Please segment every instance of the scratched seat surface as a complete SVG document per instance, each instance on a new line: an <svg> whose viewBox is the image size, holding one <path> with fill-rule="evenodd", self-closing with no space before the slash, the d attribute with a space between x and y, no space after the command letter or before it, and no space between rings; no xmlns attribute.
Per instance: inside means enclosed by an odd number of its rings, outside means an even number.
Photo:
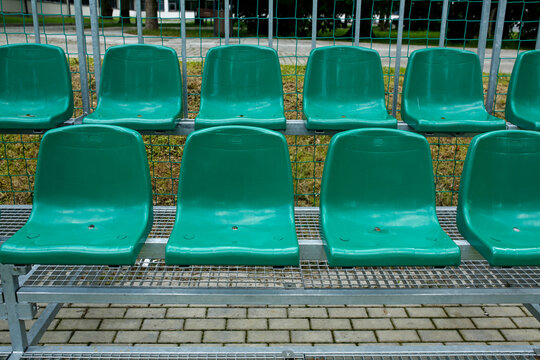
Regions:
<svg viewBox="0 0 540 360"><path fill-rule="evenodd" d="M359 129L339 133L332 138L326 159L321 188L320 219L321 231L325 241L325 250L330 266L443 266L460 264L460 249L440 227L436 214L433 172L429 145L424 137L414 133L390 129Z"/></svg>
<svg viewBox="0 0 540 360"><path fill-rule="evenodd" d="M172 48L154 45L123 45L109 48L104 57L100 90L96 110L82 121L86 124L102 124L117 125L139 130L171 130L175 128L182 115L182 82L177 54Z"/></svg>
<svg viewBox="0 0 540 360"><path fill-rule="evenodd" d="M280 67L277 51L269 47L250 45L230 45L211 48L207 53L204 66L202 82L200 111L195 120L195 129L224 125L248 125L278 130L286 128L286 120L284 114L283 88Z"/></svg>
<svg viewBox="0 0 540 360"><path fill-rule="evenodd" d="M384 84L380 57L377 51L365 48L348 46L329 46L318 48L312 51L308 61L304 84L303 113L307 128L313 130L342 130L369 127L397 127L397 122L395 118L388 114L385 104Z"/></svg>
<svg viewBox="0 0 540 360"><path fill-rule="evenodd" d="M506 125L505 121L488 114L484 105L482 74L478 57L475 53L464 50L439 48L417 50L412 53L407 66L403 87L402 104L402 119L416 130L426 132L481 132L505 129Z"/></svg>
<svg viewBox="0 0 540 360"><path fill-rule="evenodd" d="M15 44L11 45L0 46L0 128L7 129L47 129L52 128L70 119L73 112L73 98L70 72L64 51L57 46L36 44Z"/></svg>
<svg viewBox="0 0 540 360"><path fill-rule="evenodd" d="M1 263L28 264L101 264L114 265L133 264L152 225L152 194L150 177L145 149L141 135L133 130L108 125L77 125L51 130L44 135L40 147L37 164L32 212L27 223L0 247L0 259Z"/></svg>
<svg viewBox="0 0 540 360"><path fill-rule="evenodd" d="M461 179L457 217L457 224L460 231L469 242L494 266L540 265L540 186L540 134L532 131L494 131L493 132L476 136L470 143Z"/></svg>
<svg viewBox="0 0 540 360"><path fill-rule="evenodd" d="M191 265L196 264L219 265L299 265L299 249L295 229L292 175L287 144L283 135L273 131L254 127L225 126L200 130L189 135L183 155L179 181L176 221L166 248L165 260L169 264Z"/></svg>

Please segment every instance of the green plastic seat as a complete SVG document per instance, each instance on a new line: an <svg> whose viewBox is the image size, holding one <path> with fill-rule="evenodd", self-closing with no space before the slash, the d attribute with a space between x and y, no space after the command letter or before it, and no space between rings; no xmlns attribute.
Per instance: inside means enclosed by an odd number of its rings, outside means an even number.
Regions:
<svg viewBox="0 0 540 360"><path fill-rule="evenodd" d="M370 127L381 127L394 128L398 126L395 118L388 114L385 104L384 84L380 57L377 51L371 49L348 46L329 46L318 48L312 51L308 61L304 83L303 114L308 129L315 130L343 130Z"/></svg>
<svg viewBox="0 0 540 360"><path fill-rule="evenodd" d="M214 47L208 51L205 59L202 82L200 111L195 120L196 129L225 125L248 125L278 130L285 129L286 125L284 110L283 89L280 66L276 50L267 47L250 45L230 45L228 46Z"/></svg>
<svg viewBox="0 0 540 360"><path fill-rule="evenodd" d="M391 129L357 129L336 134L331 140L326 159L321 188L320 216L321 230L325 243L324 247L330 266L444 266L460 264L460 249L440 227L435 209L435 193L431 155L427 140L419 134Z"/></svg>
<svg viewBox="0 0 540 360"><path fill-rule="evenodd" d="M0 46L0 129L47 129L52 128L70 119L73 112L73 98L70 71L64 51L58 47L49 45L31 44L16 44L12 45Z"/></svg>
<svg viewBox="0 0 540 360"><path fill-rule="evenodd" d="M167 47L152 45L123 45L109 48L104 57L98 103L95 111L89 115L82 122L86 124L105 124L123 126L138 130L171 130L175 128L182 115L182 82L178 59L175 50Z"/></svg>
<svg viewBox="0 0 540 360"><path fill-rule="evenodd" d="M283 135L266 129L240 126L224 126L197 131L189 135L185 145L180 172L176 221L166 248L165 259L168 264L191 265L269 265L276 266L299 265L299 249L295 230L292 175L287 144Z"/></svg>
<svg viewBox="0 0 540 360"><path fill-rule="evenodd" d="M459 232L494 266L516 266L523 265L540 266L540 133L514 130L493 132L476 136L470 143L460 183L457 222Z"/></svg>
<svg viewBox="0 0 540 360"><path fill-rule="evenodd" d="M152 195L151 182L143 138L135 131L115 126L99 125L76 125L51 130L44 135L40 146L37 164L32 212L27 223L0 247L0 262L14 264L130 265L134 263L152 225Z"/></svg>
<svg viewBox="0 0 540 360"><path fill-rule="evenodd" d="M529 51L519 54L516 60L509 85L506 103L506 120L524 129L540 131L540 50L535 51Z"/></svg>
<svg viewBox="0 0 540 360"><path fill-rule="evenodd" d="M403 86L402 105L402 119L417 131L428 132L480 132L505 129L506 125L505 121L488 114L484 105L482 74L478 57L475 53L469 51L443 48L417 50L412 53L409 59Z"/></svg>

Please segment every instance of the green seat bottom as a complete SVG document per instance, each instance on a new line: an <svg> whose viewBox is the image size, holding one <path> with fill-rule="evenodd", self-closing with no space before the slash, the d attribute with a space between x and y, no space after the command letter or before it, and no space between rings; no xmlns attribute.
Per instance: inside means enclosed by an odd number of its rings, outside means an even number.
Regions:
<svg viewBox="0 0 540 360"><path fill-rule="evenodd" d="M484 109L476 110L475 109L447 112L449 111L442 111L438 106L429 111L429 108L425 108L423 113L419 114L412 111L410 113L410 118L404 118L404 121L408 123L414 130L424 132L435 132L439 131L446 132L483 132L506 129L506 124L505 120L489 115Z"/></svg>
<svg viewBox="0 0 540 360"><path fill-rule="evenodd" d="M6 242L2 246L0 252L1 263L22 264L88 265L133 265L147 235L141 221L113 219L109 221L61 223L53 222L46 223L30 221Z"/></svg>
<svg viewBox="0 0 540 360"><path fill-rule="evenodd" d="M540 266L540 240L539 221L536 219L528 224L520 220L515 218L515 214L497 214L497 216L485 214L471 213L471 222L477 225L472 228L465 231L464 235L467 239L482 255L493 266Z"/></svg>
<svg viewBox="0 0 540 360"><path fill-rule="evenodd" d="M83 119L83 124L95 124L114 125L121 126L137 130L173 130L177 125L181 116L178 112L179 108L168 109L164 107L159 107L156 103L139 109L135 106L118 106L111 108L110 107L98 109Z"/></svg>
<svg viewBox="0 0 540 360"><path fill-rule="evenodd" d="M194 222L181 216L180 220L175 227L167 245L165 257L167 264L186 265L247 265L270 266L298 266L299 260L299 251L294 226L282 226L291 222L286 219L266 219L268 223L262 226L258 223L244 224L235 222L215 224L201 223L200 218ZM208 218L208 214L204 215Z"/></svg>
<svg viewBox="0 0 540 360"><path fill-rule="evenodd" d="M313 112L308 114L304 113L304 118L306 121L306 128L310 130L346 130L360 128L378 127L381 128L397 128L397 120L389 114L366 114L362 112L344 112L340 115L338 110L338 115L335 111L327 112L323 111L317 112Z"/></svg>
<svg viewBox="0 0 540 360"><path fill-rule="evenodd" d="M39 130L52 128L70 119L71 112L62 110L63 105L59 103L50 102L37 105L33 104L19 103L0 104L0 128L7 129L32 129Z"/></svg>
<svg viewBox="0 0 540 360"><path fill-rule="evenodd" d="M286 118L281 115L260 113L262 114L250 114L249 117L242 114L230 115L225 114L222 118L207 117L203 114L198 116L195 120L195 127L197 130L216 126L235 125L252 126L274 130L284 130L286 127Z"/></svg>
<svg viewBox="0 0 540 360"><path fill-rule="evenodd" d="M342 221L342 222L325 225L325 249L329 265L334 267L339 266L349 267L358 266L456 266L460 264L460 249L439 226L433 225L413 228L402 226L379 226L375 223Z"/></svg>

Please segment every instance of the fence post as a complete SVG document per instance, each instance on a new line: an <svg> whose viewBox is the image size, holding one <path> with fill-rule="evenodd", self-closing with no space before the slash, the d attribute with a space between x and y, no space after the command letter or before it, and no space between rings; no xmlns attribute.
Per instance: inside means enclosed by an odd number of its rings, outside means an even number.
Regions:
<svg viewBox="0 0 540 360"><path fill-rule="evenodd" d="M491 5L491 0L483 0L481 19L479 35L477 53L479 57L482 70L483 71L485 56L485 52L487 40L487 35L489 24L489 16Z"/></svg>
<svg viewBox="0 0 540 360"><path fill-rule="evenodd" d="M317 34L318 10L317 12L318 2L317 0L313 0L312 7L312 42L311 46L312 50L316 48Z"/></svg>
<svg viewBox="0 0 540 360"><path fill-rule="evenodd" d="M181 54L182 60L182 75L183 95L182 99L183 103L183 115L184 119L188 119L188 104L187 99L188 95L187 88L187 50L186 27L185 4L185 0L180 0L181 25L182 50Z"/></svg>
<svg viewBox="0 0 540 360"><path fill-rule="evenodd" d="M399 78L401 58L401 53L403 32L403 28L405 7L405 0L400 0L399 13L398 30L396 46L396 58L394 78L393 100L392 109L392 115L396 118L397 110L397 104L399 93Z"/></svg>
<svg viewBox="0 0 540 360"><path fill-rule="evenodd" d="M80 77L81 93L83 111L83 115L89 114L90 110L89 101L88 74L87 70L86 55L86 43L84 31L84 21L83 17L81 0L75 0L75 14L76 28L77 40L78 56Z"/></svg>
<svg viewBox="0 0 540 360"><path fill-rule="evenodd" d="M142 25L142 15L141 4L141 0L135 0L136 16L137 29L138 41L139 44L144 44L143 32Z"/></svg>
<svg viewBox="0 0 540 360"><path fill-rule="evenodd" d="M39 21L37 9L37 0L31 0L31 5L33 24L35 40L35 43L39 44L41 43L39 25Z"/></svg>
<svg viewBox="0 0 540 360"><path fill-rule="evenodd" d="M230 19L229 8L229 0L224 0L224 17L225 22L224 26L225 36L225 44L228 45L229 45L229 23Z"/></svg>
<svg viewBox="0 0 540 360"><path fill-rule="evenodd" d="M89 3L91 23L92 45L93 51L94 71L96 86L96 94L99 94L100 83L101 73L101 58L100 51L99 28L97 6L97 0L90 0Z"/></svg>
<svg viewBox="0 0 540 360"><path fill-rule="evenodd" d="M362 1L360 0L356 0L355 19L355 23L354 42L354 46L359 46L360 29L361 11L361 7Z"/></svg>
<svg viewBox="0 0 540 360"><path fill-rule="evenodd" d="M273 0L269 0L268 3L268 45L269 47L273 47Z"/></svg>
<svg viewBox="0 0 540 360"><path fill-rule="evenodd" d="M537 33L537 37L535 49L538 50L540 50L540 19L539 21Z"/></svg>
<svg viewBox="0 0 540 360"><path fill-rule="evenodd" d="M502 39L507 0L500 0L498 4L495 35L494 38L490 68L488 88L486 102L486 108L489 113L492 114L494 110L494 100L496 92L496 87L498 79L498 73L500 58L500 54L502 43Z"/></svg>
<svg viewBox="0 0 540 360"><path fill-rule="evenodd" d="M448 16L449 8L449 4L448 0L444 0L443 3L442 13L441 20L440 34L439 43L439 47L444 47L445 43L446 34L447 28Z"/></svg>

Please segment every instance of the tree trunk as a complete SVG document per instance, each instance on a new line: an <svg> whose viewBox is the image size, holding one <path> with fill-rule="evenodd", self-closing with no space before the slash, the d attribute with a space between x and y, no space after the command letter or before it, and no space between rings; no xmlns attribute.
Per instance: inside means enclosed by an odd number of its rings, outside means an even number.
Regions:
<svg viewBox="0 0 540 360"><path fill-rule="evenodd" d="M101 16L105 18L111 18L113 13L113 8L111 3L110 0L101 0Z"/></svg>
<svg viewBox="0 0 540 360"><path fill-rule="evenodd" d="M158 23L157 19L158 7L157 0L146 0L145 4L146 12L146 22L145 29L150 30L157 30L158 28Z"/></svg>
<svg viewBox="0 0 540 360"><path fill-rule="evenodd" d="M131 23L130 22L130 0L121 0L121 5L120 14L121 18L120 21L123 25Z"/></svg>

